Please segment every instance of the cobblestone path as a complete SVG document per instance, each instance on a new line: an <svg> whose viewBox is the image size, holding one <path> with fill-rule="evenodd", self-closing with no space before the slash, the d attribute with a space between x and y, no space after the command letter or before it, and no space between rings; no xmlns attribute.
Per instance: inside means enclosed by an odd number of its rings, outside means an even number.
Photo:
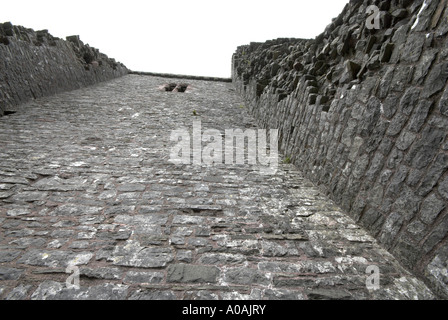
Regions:
<svg viewBox="0 0 448 320"><path fill-rule="evenodd" d="M253 165L177 165L170 163L170 132L181 127L192 128L193 120L201 119L203 129L255 128L255 122L248 114L241 99L235 92L231 83L186 80L192 87L184 93L164 92L158 88L171 80L154 77L130 75L87 88L36 100L18 108L18 113L0 118L0 299L406 299L430 299L434 297L424 284L408 273L364 231L329 200L292 165L281 163L276 175L262 175ZM368 290L366 269L371 265L378 266L380 273L379 290ZM77 278L79 270L79 288L74 288Z"/></svg>

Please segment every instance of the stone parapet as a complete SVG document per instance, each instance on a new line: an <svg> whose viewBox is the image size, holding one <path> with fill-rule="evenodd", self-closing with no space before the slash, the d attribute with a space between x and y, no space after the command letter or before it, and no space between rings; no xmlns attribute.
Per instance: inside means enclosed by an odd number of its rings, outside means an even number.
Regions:
<svg viewBox="0 0 448 320"><path fill-rule="evenodd" d="M0 25L0 116L6 111L11 111L16 106L36 98L51 95L56 93L79 88L122 76L128 73L128 69L122 64L84 43L76 36L67 37L66 41L52 36L47 30L36 31L20 26L14 26L9 21Z"/></svg>

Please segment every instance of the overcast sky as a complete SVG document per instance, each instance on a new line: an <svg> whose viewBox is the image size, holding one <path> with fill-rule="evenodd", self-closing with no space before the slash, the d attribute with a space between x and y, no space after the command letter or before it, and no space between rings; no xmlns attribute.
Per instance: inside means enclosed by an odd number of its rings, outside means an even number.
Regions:
<svg viewBox="0 0 448 320"><path fill-rule="evenodd" d="M71 35L80 35L82 41L123 63L131 70L222 77L230 77L231 57L237 46L247 44L253 41L261 42L282 37L305 38L313 38L323 32L326 26L341 12L348 0L237 0L209 1L201 0L139 1L135 0L119 1L112 0L106 1L99 0L89 1L82 0L72 1L50 0L15 0L2 2L0 10L0 22L10 21L16 25L21 25L35 30L48 29L52 35L62 38Z"/></svg>

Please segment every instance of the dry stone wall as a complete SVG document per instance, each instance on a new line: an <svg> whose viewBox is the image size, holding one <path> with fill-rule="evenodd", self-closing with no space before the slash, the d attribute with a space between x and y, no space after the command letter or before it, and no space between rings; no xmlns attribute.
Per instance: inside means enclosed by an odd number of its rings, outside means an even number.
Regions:
<svg viewBox="0 0 448 320"><path fill-rule="evenodd" d="M280 147L285 156L298 166L310 178L318 184L406 266L433 287L441 296L448 297L448 137L448 12L446 0L418 0L372 1L350 1L339 16L332 21L322 34L311 40L297 39L279 39L239 47L232 59L233 81L261 126L279 130Z"/></svg>
<svg viewBox="0 0 448 320"><path fill-rule="evenodd" d="M128 70L125 66L101 53L96 49L82 42L77 35L68 37L66 41L52 36L47 30L37 31L19 26L15 26L7 22L0 25L0 116L14 107L31 99L49 95L60 92L80 88L127 74Z"/></svg>

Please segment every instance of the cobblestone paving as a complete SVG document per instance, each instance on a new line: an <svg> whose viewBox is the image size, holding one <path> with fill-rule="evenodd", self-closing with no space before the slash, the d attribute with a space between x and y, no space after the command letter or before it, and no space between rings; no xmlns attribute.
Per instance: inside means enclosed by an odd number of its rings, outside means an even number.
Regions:
<svg viewBox="0 0 448 320"><path fill-rule="evenodd" d="M192 87L184 93L164 92L158 88L171 80L156 77L130 75L87 88L36 100L18 108L18 113L0 118L0 299L406 299L433 299L433 295L423 283L408 273L364 231L329 200L292 165L282 163L275 175L262 175L255 165L176 165L169 162L172 130L182 127L191 128L194 120L201 119L203 129L255 128L255 122L246 112L245 105L229 83L186 80ZM371 265L380 267L379 290L368 290L366 268ZM76 268L66 269L73 265L80 269L79 288L71 288L65 283L75 284Z"/></svg>

